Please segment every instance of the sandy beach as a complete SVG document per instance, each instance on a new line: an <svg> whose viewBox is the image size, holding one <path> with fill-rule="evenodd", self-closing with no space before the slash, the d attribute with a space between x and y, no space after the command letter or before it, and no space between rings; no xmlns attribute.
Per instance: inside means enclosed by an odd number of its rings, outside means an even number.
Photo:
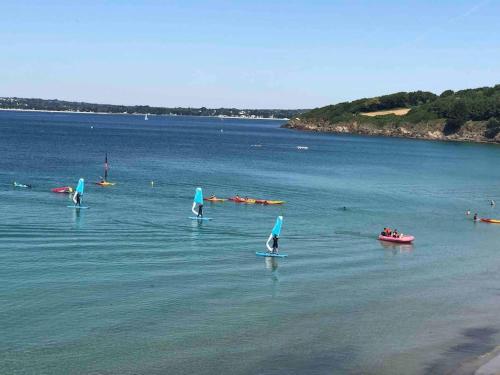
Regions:
<svg viewBox="0 0 500 375"><path fill-rule="evenodd" d="M398 116L402 116L407 114L410 110L410 108L399 108L397 109L385 110L369 112L365 112L361 113L361 115L371 117L393 114Z"/></svg>
<svg viewBox="0 0 500 375"><path fill-rule="evenodd" d="M474 359L467 361L463 363L456 369L450 372L449 375L496 375L500 374L500 346L497 346L495 349L489 352Z"/></svg>

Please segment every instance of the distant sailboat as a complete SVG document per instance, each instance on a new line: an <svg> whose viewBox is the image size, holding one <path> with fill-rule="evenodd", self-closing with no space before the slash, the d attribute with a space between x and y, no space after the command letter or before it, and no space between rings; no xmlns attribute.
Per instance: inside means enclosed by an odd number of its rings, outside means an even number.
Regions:
<svg viewBox="0 0 500 375"><path fill-rule="evenodd" d="M145 116L144 120L148 120L148 114L145 114Z"/></svg>
<svg viewBox="0 0 500 375"><path fill-rule="evenodd" d="M100 182L96 182L97 185L104 186L110 186L115 185L115 183L107 181L108 175L109 166L108 161L107 153L106 152L104 167L104 177L101 177L101 181Z"/></svg>

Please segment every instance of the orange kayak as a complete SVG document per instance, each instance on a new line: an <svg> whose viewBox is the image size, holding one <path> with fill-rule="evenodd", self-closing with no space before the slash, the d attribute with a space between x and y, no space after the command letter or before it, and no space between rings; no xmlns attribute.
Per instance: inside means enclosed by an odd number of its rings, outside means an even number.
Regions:
<svg viewBox="0 0 500 375"><path fill-rule="evenodd" d="M264 204L269 205L277 205L285 203L285 201L273 200L266 200L264 203Z"/></svg>
<svg viewBox="0 0 500 375"><path fill-rule="evenodd" d="M481 218L480 221L488 223L500 224L500 220L498 219L485 218Z"/></svg>
<svg viewBox="0 0 500 375"><path fill-rule="evenodd" d="M250 198L232 197L228 200L233 201L239 203L254 204L275 205L282 204L286 201L274 200L256 199Z"/></svg>

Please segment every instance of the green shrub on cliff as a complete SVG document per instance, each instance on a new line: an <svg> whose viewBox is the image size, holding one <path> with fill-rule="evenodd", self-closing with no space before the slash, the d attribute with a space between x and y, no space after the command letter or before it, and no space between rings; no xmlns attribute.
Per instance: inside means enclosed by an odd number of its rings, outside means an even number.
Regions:
<svg viewBox="0 0 500 375"><path fill-rule="evenodd" d="M500 120L496 118L493 117L488 120L487 125L486 123L487 127L485 134L486 137L491 139L496 137L500 131Z"/></svg>

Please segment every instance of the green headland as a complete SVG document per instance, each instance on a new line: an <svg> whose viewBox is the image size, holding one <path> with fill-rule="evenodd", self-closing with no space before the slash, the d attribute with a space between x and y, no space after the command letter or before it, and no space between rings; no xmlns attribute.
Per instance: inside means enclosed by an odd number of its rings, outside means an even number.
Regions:
<svg viewBox="0 0 500 375"><path fill-rule="evenodd" d="M345 102L314 109L296 116L284 126L290 128L311 131L416 138L427 139L484 142L500 142L500 84L493 87L484 87L457 91L447 90L439 95L429 92L420 91L410 92L402 92L371 98L365 98L349 102Z"/></svg>

